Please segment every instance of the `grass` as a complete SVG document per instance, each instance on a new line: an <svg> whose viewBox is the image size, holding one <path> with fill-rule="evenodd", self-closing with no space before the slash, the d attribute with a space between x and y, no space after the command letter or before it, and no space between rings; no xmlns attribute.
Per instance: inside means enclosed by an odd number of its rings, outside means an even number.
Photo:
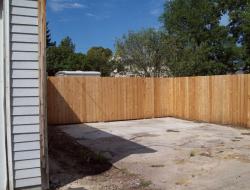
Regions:
<svg viewBox="0 0 250 190"><path fill-rule="evenodd" d="M161 167L165 167L165 165L161 164L157 164L155 165L151 165L151 167L156 167L154 168Z"/></svg>
<svg viewBox="0 0 250 190"><path fill-rule="evenodd" d="M196 153L193 149L190 153L190 157L194 157L196 154Z"/></svg>
<svg viewBox="0 0 250 190"><path fill-rule="evenodd" d="M190 183L191 182L187 179L182 178L184 179L180 179L174 184L179 185L186 185Z"/></svg>
<svg viewBox="0 0 250 190"><path fill-rule="evenodd" d="M144 188L148 187L153 183L149 180L142 180L141 179L140 186Z"/></svg>

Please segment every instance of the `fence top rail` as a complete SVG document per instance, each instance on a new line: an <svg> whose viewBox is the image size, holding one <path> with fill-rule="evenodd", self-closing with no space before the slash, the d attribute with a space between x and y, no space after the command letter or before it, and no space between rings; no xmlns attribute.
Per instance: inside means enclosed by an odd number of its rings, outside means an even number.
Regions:
<svg viewBox="0 0 250 190"><path fill-rule="evenodd" d="M48 76L48 79L56 79L61 78L59 79L72 78L76 78L80 79L84 78L89 79L89 78L91 79L95 78L100 79L118 79L116 80L123 79L186 79L191 78L189 79L196 78L215 78L232 77L241 77L250 76L250 74L228 74L226 75L218 75L200 76L193 76L175 77L139 77L141 76L133 77L127 77L129 76L123 77L104 77L86 76Z"/></svg>

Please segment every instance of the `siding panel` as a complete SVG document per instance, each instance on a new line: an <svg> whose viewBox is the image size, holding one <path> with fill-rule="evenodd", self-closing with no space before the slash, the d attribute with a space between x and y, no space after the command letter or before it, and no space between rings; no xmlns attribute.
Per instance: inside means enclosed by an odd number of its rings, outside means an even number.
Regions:
<svg viewBox="0 0 250 190"><path fill-rule="evenodd" d="M12 6L14 6L27 7L32 8L38 8L38 4L37 1L25 0L12 0L11 3Z"/></svg>
<svg viewBox="0 0 250 190"><path fill-rule="evenodd" d="M33 141L35 142L30 142L18 143L14 143L14 151L23 151L32 150L36 150L40 149L40 142L38 141Z"/></svg>
<svg viewBox="0 0 250 190"><path fill-rule="evenodd" d="M24 60L31 61L38 61L38 53L36 52L12 52L11 57L11 59L15 61L15 60L26 61Z"/></svg>
<svg viewBox="0 0 250 190"><path fill-rule="evenodd" d="M39 71L37 70L12 70L12 72L11 76L14 80L15 78L18 79L38 79L39 75Z"/></svg>
<svg viewBox="0 0 250 190"><path fill-rule="evenodd" d="M11 12L11 14L17 15L30 16L38 16L38 11L37 9L21 7L12 7Z"/></svg>
<svg viewBox="0 0 250 190"><path fill-rule="evenodd" d="M16 69L27 70L38 70L39 66L38 67L38 62L36 61L12 61L12 69Z"/></svg>
<svg viewBox="0 0 250 190"><path fill-rule="evenodd" d="M13 88L12 91L12 96L15 97L32 97L39 96L39 89L37 88Z"/></svg>
<svg viewBox="0 0 250 190"><path fill-rule="evenodd" d="M20 43L14 42L16 43L12 43L11 48L13 51L25 51L34 52L38 52L38 44L32 43Z"/></svg>
<svg viewBox="0 0 250 190"><path fill-rule="evenodd" d="M12 124L14 125L18 125L33 124L38 124L39 122L39 116L12 116Z"/></svg>
<svg viewBox="0 0 250 190"><path fill-rule="evenodd" d="M39 130L39 125L14 125L13 128L13 134L22 134L27 133L25 134L34 133L39 133L40 129Z"/></svg>
<svg viewBox="0 0 250 190"><path fill-rule="evenodd" d="M26 106L39 105L39 98L37 97L13 97L12 100L12 105L15 106Z"/></svg>
<svg viewBox="0 0 250 190"><path fill-rule="evenodd" d="M20 179L29 178L38 177L42 176L40 174L40 168L35 168L33 169L28 169L16 170L15 173L15 179Z"/></svg>
<svg viewBox="0 0 250 190"><path fill-rule="evenodd" d="M18 188L30 186L41 185L41 177L35 177L37 178L32 178L22 179L16 180L15 187Z"/></svg>
<svg viewBox="0 0 250 190"><path fill-rule="evenodd" d="M40 159L33 159L35 160L31 160L17 161L15 162L14 169L22 169L35 168L39 168L40 166Z"/></svg>
<svg viewBox="0 0 250 190"><path fill-rule="evenodd" d="M35 150L31 151L28 151L14 152L14 159L15 161L24 160L32 159L36 159L40 158L40 150Z"/></svg>
<svg viewBox="0 0 250 190"><path fill-rule="evenodd" d="M31 187L27 187L19 188L19 190L44 190L40 187L42 186L33 186Z"/></svg>
<svg viewBox="0 0 250 190"><path fill-rule="evenodd" d="M40 137L39 133L35 133L33 134L18 134L14 135L13 141L17 143L22 142L27 142L36 141L40 141Z"/></svg>
<svg viewBox="0 0 250 190"><path fill-rule="evenodd" d="M10 82L12 82L12 87L20 87L18 88L23 87L39 87L39 83L37 79L14 79Z"/></svg>
<svg viewBox="0 0 250 190"><path fill-rule="evenodd" d="M11 22L12 24L16 24L31 25L38 25L38 18L36 17L31 17L21 16L17 16L13 15L12 17L11 15Z"/></svg>
<svg viewBox="0 0 250 190"><path fill-rule="evenodd" d="M11 37L11 41L14 42L18 42L33 43L38 43L38 35L30 34L12 34Z"/></svg>
<svg viewBox="0 0 250 190"><path fill-rule="evenodd" d="M20 25L12 24L11 28L11 32L14 33L29 34L33 34L37 35L38 31L38 26L22 25ZM12 36L12 41L13 39L13 34Z"/></svg>
<svg viewBox="0 0 250 190"><path fill-rule="evenodd" d="M14 167L14 180L15 188L28 189L41 189L41 179L40 140L39 91L39 52L38 19L38 0L10 0L10 46L11 50L10 54L11 64L10 66L11 70L11 103L12 107L11 111L12 133L12 140Z"/></svg>
<svg viewBox="0 0 250 190"><path fill-rule="evenodd" d="M38 115L39 113L39 106L26 106L24 107L13 107L12 114L13 115L17 116L18 115Z"/></svg>

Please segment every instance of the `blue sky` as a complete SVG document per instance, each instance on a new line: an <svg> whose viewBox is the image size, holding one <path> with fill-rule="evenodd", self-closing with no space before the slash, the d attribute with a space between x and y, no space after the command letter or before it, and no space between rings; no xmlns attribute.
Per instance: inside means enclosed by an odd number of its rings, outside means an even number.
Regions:
<svg viewBox="0 0 250 190"><path fill-rule="evenodd" d="M150 27L159 28L161 25L158 19L163 11L163 5L165 0L47 0L47 18L52 35L52 39L58 42L66 36L70 36L76 45L77 51L85 52L90 48L94 46L101 46L114 49L115 40L125 34L130 30L136 31L140 29Z"/></svg>

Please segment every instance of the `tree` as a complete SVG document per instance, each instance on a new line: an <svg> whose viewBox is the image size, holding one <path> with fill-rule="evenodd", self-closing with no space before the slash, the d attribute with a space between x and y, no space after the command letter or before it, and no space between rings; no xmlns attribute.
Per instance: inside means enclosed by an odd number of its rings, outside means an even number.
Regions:
<svg viewBox="0 0 250 190"><path fill-rule="evenodd" d="M83 70L86 63L86 57L84 54L80 53L75 53L75 46L71 39L69 37L65 37L60 43L58 47L56 46L49 47L47 50L47 71L49 75L55 75L56 72L64 70L71 70L69 71L78 70Z"/></svg>
<svg viewBox="0 0 250 190"><path fill-rule="evenodd" d="M53 43L51 39L51 34L50 30L48 26L48 22L46 22L46 46L47 48L51 47L56 46L56 42L54 41Z"/></svg>
<svg viewBox="0 0 250 190"><path fill-rule="evenodd" d="M112 52L110 49L101 47L93 47L89 49L86 56L86 62L87 62L84 68L86 70L98 71L102 73L100 74L103 76L109 76L113 69L111 61L110 61L112 57Z"/></svg>
<svg viewBox="0 0 250 190"><path fill-rule="evenodd" d="M174 0L165 2L165 8L164 13L161 17L161 21L163 22L168 41L174 41L178 45L171 49L178 55L175 59L168 57L169 67L173 75L182 76L204 75L208 75L232 73L238 70L236 57L239 52L232 38L228 33L227 27L219 25L222 14L220 7L217 0Z"/></svg>
<svg viewBox="0 0 250 190"><path fill-rule="evenodd" d="M250 2L248 2L247 7L245 12L241 15L243 19L243 25L242 30L243 42L242 42L244 53L244 58L243 58L245 62L244 68L245 72L250 73Z"/></svg>
<svg viewBox="0 0 250 190"><path fill-rule="evenodd" d="M229 33L234 39L234 43L238 46L241 51L241 56L239 57L242 61L243 63L243 67L244 71L249 73L250 71L250 1L248 0L233 1L231 0L220 0L220 5L221 9L224 14L228 14L229 18L229 23L228 25Z"/></svg>
<svg viewBox="0 0 250 190"><path fill-rule="evenodd" d="M165 56L163 52L164 50L164 33L160 32L153 29L145 29L138 32L130 32L126 35L116 41L116 56L124 66L126 70L140 76L147 76L145 77L154 76L161 76L167 73L168 69L166 65Z"/></svg>

